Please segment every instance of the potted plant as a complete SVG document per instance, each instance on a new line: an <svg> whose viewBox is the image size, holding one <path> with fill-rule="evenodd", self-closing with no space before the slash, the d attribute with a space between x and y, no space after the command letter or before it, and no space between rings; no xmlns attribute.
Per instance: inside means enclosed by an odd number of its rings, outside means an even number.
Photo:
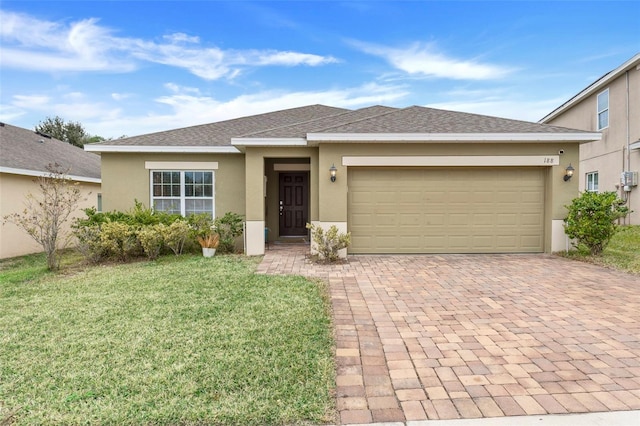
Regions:
<svg viewBox="0 0 640 426"><path fill-rule="evenodd" d="M204 257L212 257L214 256L219 243L219 235L216 233L210 233L203 236L197 236L198 241L202 248L202 252Z"/></svg>

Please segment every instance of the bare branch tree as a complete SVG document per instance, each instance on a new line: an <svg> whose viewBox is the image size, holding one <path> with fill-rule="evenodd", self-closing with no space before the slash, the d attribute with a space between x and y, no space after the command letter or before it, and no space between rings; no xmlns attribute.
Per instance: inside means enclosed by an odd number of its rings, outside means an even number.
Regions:
<svg viewBox="0 0 640 426"><path fill-rule="evenodd" d="M59 251L68 241L69 235L64 235L62 227L76 209L82 197L78 184L69 178L67 174L69 170L64 170L58 163L47 165L48 175L39 178L35 181L39 186L40 192L39 197L29 193L25 196L25 209L19 213L14 213L3 217L4 222L13 223L23 230L40 245L42 245L47 258L47 265L49 270L56 270L60 267Z"/></svg>

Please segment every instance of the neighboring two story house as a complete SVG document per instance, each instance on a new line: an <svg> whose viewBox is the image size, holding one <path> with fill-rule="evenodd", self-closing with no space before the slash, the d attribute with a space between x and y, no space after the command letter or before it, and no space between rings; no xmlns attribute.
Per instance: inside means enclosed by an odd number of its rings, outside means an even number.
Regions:
<svg viewBox="0 0 640 426"><path fill-rule="evenodd" d="M626 224L640 225L640 188L638 184L638 173L640 169L640 52L620 66L600 78L542 119L541 123L592 131L602 132L602 139L580 145L580 161L576 175L579 181L579 191L616 191L632 211L625 220Z"/></svg>

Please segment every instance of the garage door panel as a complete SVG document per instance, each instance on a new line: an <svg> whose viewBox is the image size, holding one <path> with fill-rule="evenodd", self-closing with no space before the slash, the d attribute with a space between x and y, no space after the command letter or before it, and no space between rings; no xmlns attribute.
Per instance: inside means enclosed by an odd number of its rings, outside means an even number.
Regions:
<svg viewBox="0 0 640 426"><path fill-rule="evenodd" d="M352 234L351 253L446 253L521 252L542 252L544 247L544 168L350 168L348 172L349 198L349 229Z"/></svg>

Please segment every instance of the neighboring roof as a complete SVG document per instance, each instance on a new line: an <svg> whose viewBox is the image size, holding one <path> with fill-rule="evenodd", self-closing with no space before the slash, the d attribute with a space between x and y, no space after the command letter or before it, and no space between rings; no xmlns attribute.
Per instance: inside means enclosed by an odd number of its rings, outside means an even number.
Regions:
<svg viewBox="0 0 640 426"><path fill-rule="evenodd" d="M244 117L184 128L148 134L115 140L105 141L95 144L85 145L85 150L98 152L112 150L105 147L114 147L114 151L119 147L158 147L167 146L180 148L185 147L191 148L196 147L227 147L233 150L229 152L237 152L230 144L231 138L241 135L308 121L319 118L343 113L349 110L321 105L307 106Z"/></svg>
<svg viewBox="0 0 640 426"><path fill-rule="evenodd" d="M363 141L541 141L573 141L586 142L600 139L600 133L596 133L516 120L415 106L401 109L383 106L373 106L356 110L350 110L319 105L308 106L229 120L220 122L87 145L86 150L95 152L238 153L246 146L309 146L316 142Z"/></svg>
<svg viewBox="0 0 640 426"><path fill-rule="evenodd" d="M49 174L47 165L57 163L65 169L69 168L68 175L75 180L100 183L100 156L87 152L80 148L34 131L6 124L0 122L0 172L33 176L44 176Z"/></svg>
<svg viewBox="0 0 640 426"><path fill-rule="evenodd" d="M552 120L589 96L599 91L632 68L640 66L640 53L638 53L620 66L604 75L591 84L574 96L544 117L538 122L542 123L546 123Z"/></svg>

